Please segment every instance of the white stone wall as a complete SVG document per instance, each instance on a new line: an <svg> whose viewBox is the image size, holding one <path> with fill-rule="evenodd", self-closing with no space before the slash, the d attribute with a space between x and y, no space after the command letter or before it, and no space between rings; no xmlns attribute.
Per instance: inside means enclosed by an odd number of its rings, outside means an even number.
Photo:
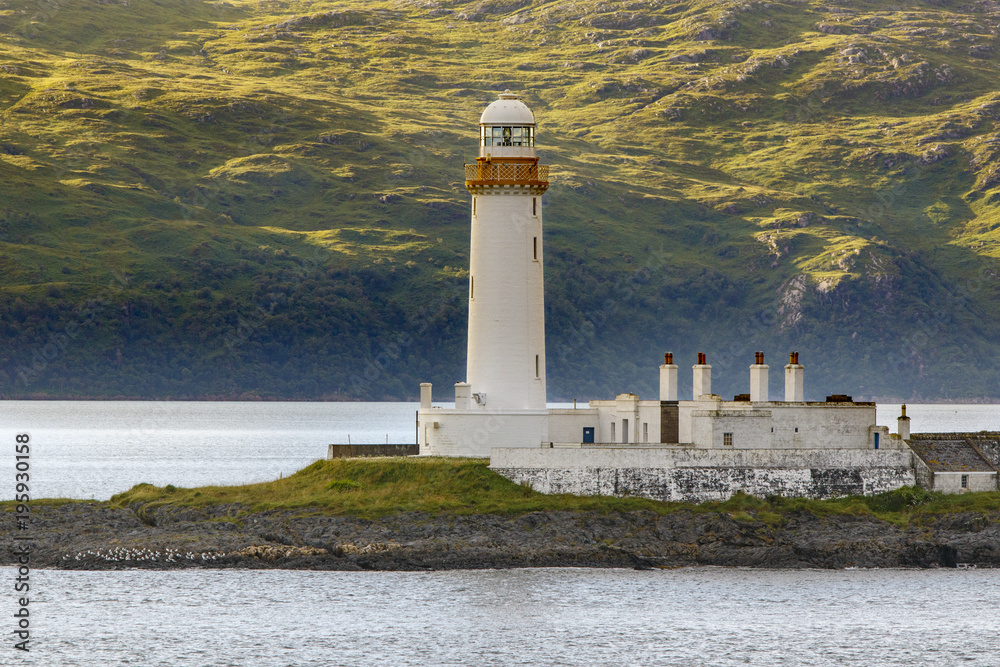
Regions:
<svg viewBox="0 0 1000 667"><path fill-rule="evenodd" d="M724 433L733 433L733 449L774 449L849 448L866 449L873 448L872 428L876 425L876 409L873 404L815 403L790 403L778 402L754 403L716 400L681 401L679 405L680 425L679 434L681 442L688 443L700 448L724 448ZM892 446L888 438L882 435L880 447Z"/></svg>
<svg viewBox="0 0 1000 667"><path fill-rule="evenodd" d="M995 466L1000 467L1000 436L992 436L976 439L975 442L977 448L983 456Z"/></svg>
<svg viewBox="0 0 1000 667"><path fill-rule="evenodd" d="M698 411L692 412L692 418L697 422L705 422L696 428L696 432L708 434L710 440L699 442L698 446L727 449L754 449L769 448L773 444L772 423L772 413L768 410L721 410L717 412ZM731 434L732 445L725 445L726 433Z"/></svg>
<svg viewBox="0 0 1000 667"><path fill-rule="evenodd" d="M607 401L591 401L589 405L599 411L599 428L596 441L603 443L623 443L623 438L622 428L624 419L628 421L628 437L626 442L635 443L636 423L638 419L638 397L632 394L620 394L615 400Z"/></svg>
<svg viewBox="0 0 1000 667"><path fill-rule="evenodd" d="M873 494L914 484L911 452L902 450L819 450L794 452L777 450L705 450L701 448L635 447L518 450L498 449L491 453L491 469L518 483L527 483L538 492L589 495L631 495L666 501L700 502L725 499L740 491L761 497L774 494L815 498L824 498L855 494Z"/></svg>
<svg viewBox="0 0 1000 667"><path fill-rule="evenodd" d="M994 491L998 490L997 474L989 472L934 472L933 490L947 494L956 494L985 491ZM961 485L962 475L967 475L968 486L963 489Z"/></svg>
<svg viewBox="0 0 1000 667"><path fill-rule="evenodd" d="M548 411L526 411L502 413L480 410L455 410L432 408L418 412L419 423L420 455L463 457L489 457L492 447L540 449L542 443L548 441Z"/></svg>
<svg viewBox="0 0 1000 667"><path fill-rule="evenodd" d="M658 446L612 447L608 446L522 449L500 448L490 452L491 467L543 467L562 468L623 467L686 467L690 468L713 467L776 468L798 467L815 468L858 467L872 465L885 465L911 467L913 454L909 449L901 450L820 449L795 451L781 450L708 450L674 445Z"/></svg>
<svg viewBox="0 0 1000 667"><path fill-rule="evenodd" d="M595 427L595 441L598 437L597 431L599 424L598 409L588 408L582 409L549 409L548 436L547 441L558 443L582 443L583 427Z"/></svg>
<svg viewBox="0 0 1000 667"><path fill-rule="evenodd" d="M638 403L637 426L636 437L635 442L640 444L657 443L660 441L660 426L661 408L660 401L641 401Z"/></svg>

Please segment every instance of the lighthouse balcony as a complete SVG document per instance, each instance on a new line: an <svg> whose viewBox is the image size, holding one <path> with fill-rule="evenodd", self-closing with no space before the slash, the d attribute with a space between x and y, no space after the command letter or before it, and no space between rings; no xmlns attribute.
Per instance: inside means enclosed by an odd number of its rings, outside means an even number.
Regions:
<svg viewBox="0 0 1000 667"><path fill-rule="evenodd" d="M465 165L467 187L499 186L508 185L525 185L547 187L549 166L533 163L477 163Z"/></svg>

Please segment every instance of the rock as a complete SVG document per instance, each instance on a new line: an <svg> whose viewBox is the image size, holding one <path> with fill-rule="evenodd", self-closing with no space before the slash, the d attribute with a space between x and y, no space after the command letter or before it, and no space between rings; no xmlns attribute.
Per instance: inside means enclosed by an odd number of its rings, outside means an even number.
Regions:
<svg viewBox="0 0 1000 667"><path fill-rule="evenodd" d="M237 504L196 509L159 507L155 527L140 521L141 506L117 509L94 503L68 503L59 507L37 505L33 510L33 567L72 569L271 568L345 570L407 570L557 566L618 567L638 568L707 565L783 568L910 567L1000 566L1000 514L960 513L924 518L920 526L901 528L866 515L818 517L803 511L783 515L778 523L762 521L751 512L734 517L726 513L679 511L661 517L649 511L619 512L534 512L518 516L403 513L371 521L343 516L303 515L302 511L271 510L252 514ZM10 540L13 521L0 522L0 539ZM0 553L1 565L13 564L11 552Z"/></svg>

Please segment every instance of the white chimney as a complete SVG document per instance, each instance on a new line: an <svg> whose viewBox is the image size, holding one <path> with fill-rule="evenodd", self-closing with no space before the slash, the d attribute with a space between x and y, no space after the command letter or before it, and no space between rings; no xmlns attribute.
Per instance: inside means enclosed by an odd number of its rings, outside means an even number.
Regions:
<svg viewBox="0 0 1000 667"><path fill-rule="evenodd" d="M906 407L904 403L901 407L901 415L897 420L897 433L902 440L908 440L910 437L910 419L906 414Z"/></svg>
<svg viewBox="0 0 1000 667"><path fill-rule="evenodd" d="M673 362L672 353L666 353L664 359L664 364L660 366L660 401L677 401L677 387L678 367Z"/></svg>
<svg viewBox="0 0 1000 667"><path fill-rule="evenodd" d="M804 402L804 367L799 364L798 356L798 352L791 352L789 364L785 366L785 396L784 400L787 402Z"/></svg>
<svg viewBox="0 0 1000 667"><path fill-rule="evenodd" d="M432 408L432 383L420 383L420 409L426 410Z"/></svg>
<svg viewBox="0 0 1000 667"><path fill-rule="evenodd" d="M466 410L470 408L471 388L471 384L467 382L460 382L455 384L455 410Z"/></svg>
<svg viewBox="0 0 1000 667"><path fill-rule="evenodd" d="M765 402L769 401L769 397L768 376L769 368L764 362L764 355L762 351L755 353L755 363L750 368L750 402Z"/></svg>
<svg viewBox="0 0 1000 667"><path fill-rule="evenodd" d="M693 366L693 399L697 400L703 395L711 395L711 371L712 367L706 363L706 355L703 353L698 353L698 363Z"/></svg>

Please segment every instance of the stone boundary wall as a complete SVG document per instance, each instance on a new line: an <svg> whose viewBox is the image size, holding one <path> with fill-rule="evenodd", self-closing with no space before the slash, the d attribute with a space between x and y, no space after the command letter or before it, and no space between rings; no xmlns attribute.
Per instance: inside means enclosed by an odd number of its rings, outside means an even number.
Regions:
<svg viewBox="0 0 1000 667"><path fill-rule="evenodd" d="M995 466L1000 468L1000 435L987 439L971 439L974 444L986 459Z"/></svg>
<svg viewBox="0 0 1000 667"><path fill-rule="evenodd" d="M419 454L419 446L415 444L329 444L328 449L327 459L358 457L410 456Z"/></svg>
<svg viewBox="0 0 1000 667"><path fill-rule="evenodd" d="M852 495L871 495L916 483L910 450L738 450L734 451L648 448L594 448L590 449L493 449L490 468L512 481L525 484L542 493L570 493L578 495L638 496L663 501L701 502L727 499L738 491L760 497L775 495L821 499Z"/></svg>

